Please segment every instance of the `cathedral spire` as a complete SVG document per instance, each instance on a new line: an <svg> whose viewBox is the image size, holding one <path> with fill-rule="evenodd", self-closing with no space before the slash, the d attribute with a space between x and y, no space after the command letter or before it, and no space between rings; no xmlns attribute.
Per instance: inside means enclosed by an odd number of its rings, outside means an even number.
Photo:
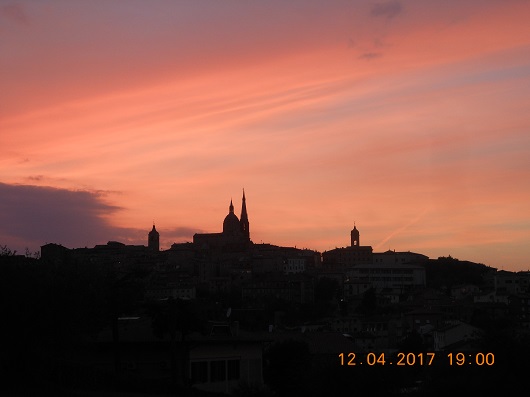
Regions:
<svg viewBox="0 0 530 397"><path fill-rule="evenodd" d="M233 203L231 198L229 209L229 213L234 213L234 208Z"/></svg>
<svg viewBox="0 0 530 397"><path fill-rule="evenodd" d="M240 220L241 227L241 231L242 231L244 236L249 239L250 238L249 229L249 224L247 211L246 206L246 201L244 189L243 188L242 206Z"/></svg>

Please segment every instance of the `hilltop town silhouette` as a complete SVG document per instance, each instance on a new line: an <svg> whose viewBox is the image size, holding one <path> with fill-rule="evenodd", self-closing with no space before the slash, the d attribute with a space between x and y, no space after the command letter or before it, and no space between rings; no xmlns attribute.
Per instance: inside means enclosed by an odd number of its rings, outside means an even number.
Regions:
<svg viewBox="0 0 530 397"><path fill-rule="evenodd" d="M501 271L484 265L448 257L431 259L421 253L388 251L375 253L370 245L360 245L361 232L355 224L350 233L351 245L323 252L252 242L246 198L243 190L240 216L236 216L232 199L220 233L195 233L192 242L175 243L168 249L160 250L160 235L154 223L146 232L146 245L128 245L115 241L89 248L68 248L56 243L43 244L39 257L16 255L4 246L0 256L1 307L3 320L1 365L8 380L0 388L11 393L86 395L127 392L148 395L216 395L263 396L352 394L434 396L455 393L516 393L529 368L530 338L530 273Z"/></svg>

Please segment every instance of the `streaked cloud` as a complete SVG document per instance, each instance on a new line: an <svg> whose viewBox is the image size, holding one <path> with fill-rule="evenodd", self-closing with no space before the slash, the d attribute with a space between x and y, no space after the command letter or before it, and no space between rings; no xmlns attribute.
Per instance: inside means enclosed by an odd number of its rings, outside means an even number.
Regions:
<svg viewBox="0 0 530 397"><path fill-rule="evenodd" d="M362 54L358 57L361 59L371 60L373 59L380 58L382 55L382 53L378 52L367 52Z"/></svg>
<svg viewBox="0 0 530 397"><path fill-rule="evenodd" d="M391 19L397 16L402 12L403 8L402 4L398 1L391 0L393 1L388 1L375 3L372 7L370 12L371 16L376 17L382 17L386 18Z"/></svg>
<svg viewBox="0 0 530 397"><path fill-rule="evenodd" d="M23 25L28 24L28 17L25 8L22 4L18 3L9 3L11 4L0 5L0 18L10 21L14 22L17 24L21 24Z"/></svg>

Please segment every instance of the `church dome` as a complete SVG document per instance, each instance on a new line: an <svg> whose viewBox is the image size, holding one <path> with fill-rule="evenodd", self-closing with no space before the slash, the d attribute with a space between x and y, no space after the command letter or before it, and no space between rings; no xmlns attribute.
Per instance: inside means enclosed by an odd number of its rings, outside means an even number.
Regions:
<svg viewBox="0 0 530 397"><path fill-rule="evenodd" d="M223 224L223 233L233 234L239 232L240 230L240 223L238 217L233 213L229 213L225 218Z"/></svg>
<svg viewBox="0 0 530 397"><path fill-rule="evenodd" d="M223 234L232 234L232 235L237 233L240 232L241 228L240 226L240 222L238 218L235 214L233 205L231 200L231 202L229 208L229 213L225 218L223 224Z"/></svg>

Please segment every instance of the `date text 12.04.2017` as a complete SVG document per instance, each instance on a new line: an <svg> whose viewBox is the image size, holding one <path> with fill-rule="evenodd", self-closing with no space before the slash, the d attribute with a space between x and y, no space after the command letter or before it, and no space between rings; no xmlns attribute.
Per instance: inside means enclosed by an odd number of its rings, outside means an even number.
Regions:
<svg viewBox="0 0 530 397"><path fill-rule="evenodd" d="M338 355L340 366L347 366L365 365L372 366L388 365L395 366L413 366L419 365L431 366L435 361L436 353L432 352L420 353L406 353L400 352L391 356L386 356L385 353L377 353L371 352L364 355L358 355L352 352L347 353L341 353ZM495 361L494 353L459 353L438 354L444 357L444 361L450 366L476 365L477 366L492 366Z"/></svg>

